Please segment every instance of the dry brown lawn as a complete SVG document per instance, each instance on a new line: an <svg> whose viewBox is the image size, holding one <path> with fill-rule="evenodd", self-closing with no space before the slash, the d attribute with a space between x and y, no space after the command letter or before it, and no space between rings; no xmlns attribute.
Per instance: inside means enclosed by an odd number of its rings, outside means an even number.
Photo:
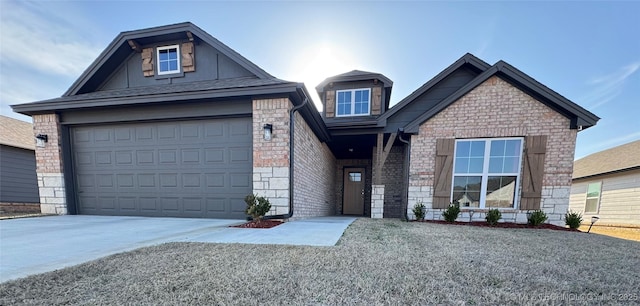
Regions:
<svg viewBox="0 0 640 306"><path fill-rule="evenodd" d="M408 223L395 220L359 219L350 226L336 247L313 247L234 244L170 243L119 254L65 269L0 284L0 305L33 304L51 305L70 304L149 305L308 304L318 305L383 304L490 304L494 305L539 304L640 304L640 243L585 233L526 229L504 229L422 223Z"/></svg>
<svg viewBox="0 0 640 306"><path fill-rule="evenodd" d="M629 227L619 227L597 226L594 225L591 230L590 233L608 236L617 238L630 240L635 241L640 241L640 227L633 228ZM589 228L589 225L581 225L580 230L586 233Z"/></svg>

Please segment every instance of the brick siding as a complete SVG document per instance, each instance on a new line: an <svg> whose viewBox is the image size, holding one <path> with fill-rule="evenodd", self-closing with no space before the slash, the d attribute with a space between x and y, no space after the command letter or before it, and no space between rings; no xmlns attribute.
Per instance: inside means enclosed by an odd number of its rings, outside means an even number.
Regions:
<svg viewBox="0 0 640 306"><path fill-rule="evenodd" d="M422 201L428 210L427 218L437 218L442 212L432 210L432 189L434 182L435 160L435 146L437 138L520 137L532 135L547 135L547 149L545 159L541 207L549 217L549 223L563 225L562 217L568 208L570 187L577 130L569 128L570 120L498 77L494 76L442 111L421 125L418 135L413 135L411 140L412 146L409 186L409 197L408 214L416 202ZM523 221L522 211L512 210L502 219ZM482 214L476 213L473 219L480 218Z"/></svg>
<svg viewBox="0 0 640 306"><path fill-rule="evenodd" d="M404 146L393 146L383 166L382 173L382 186L384 186L384 210L383 212L384 218L402 218L402 209L403 193L406 189L404 174L404 158L405 154L404 150ZM373 155L373 160L376 160L376 149L374 146Z"/></svg>
<svg viewBox="0 0 640 306"><path fill-rule="evenodd" d="M334 191L336 171L335 165L336 160L326 143L321 143L309 126L299 113L295 113L294 174L294 218L333 215L335 214L335 202Z"/></svg>

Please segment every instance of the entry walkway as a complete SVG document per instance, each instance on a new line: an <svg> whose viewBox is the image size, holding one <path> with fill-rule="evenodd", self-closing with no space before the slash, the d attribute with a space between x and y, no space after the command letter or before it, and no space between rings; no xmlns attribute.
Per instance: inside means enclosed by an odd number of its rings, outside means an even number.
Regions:
<svg viewBox="0 0 640 306"><path fill-rule="evenodd" d="M0 282L63 268L106 256L139 248L169 242L204 242L227 243L280 244L297 245L334 246L345 230L355 219L351 217L319 217L292 221L270 229L249 229L231 228L227 226L244 223L241 220L127 217L97 216L72 216L68 215L4 220L0 221Z"/></svg>

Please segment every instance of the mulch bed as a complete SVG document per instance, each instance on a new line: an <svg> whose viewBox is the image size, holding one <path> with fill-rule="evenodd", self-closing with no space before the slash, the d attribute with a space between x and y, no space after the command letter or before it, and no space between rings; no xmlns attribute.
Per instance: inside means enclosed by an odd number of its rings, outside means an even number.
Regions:
<svg viewBox="0 0 640 306"><path fill-rule="evenodd" d="M285 222L274 220L265 220L257 221L253 220L243 224L231 226L229 227L242 228L254 228L265 229L272 228L279 225L283 224Z"/></svg>
<svg viewBox="0 0 640 306"><path fill-rule="evenodd" d="M537 226L532 226L528 224L510 223L507 222L503 223L499 223L493 226L487 223L482 221L464 222L449 222L442 220L426 220L422 221L414 221L417 222L421 222L442 224L457 225L474 226L483 227L506 228L517 228L540 229L546 229L564 231L581 232L577 229L573 229L565 227L548 224L541 224Z"/></svg>

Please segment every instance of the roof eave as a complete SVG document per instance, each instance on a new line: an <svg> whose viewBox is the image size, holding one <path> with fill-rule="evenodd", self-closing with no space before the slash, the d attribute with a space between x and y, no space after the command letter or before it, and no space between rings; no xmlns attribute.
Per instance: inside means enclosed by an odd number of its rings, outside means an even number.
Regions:
<svg viewBox="0 0 640 306"><path fill-rule="evenodd" d="M15 112L27 115L33 115L38 113L95 107L102 107L143 104L173 101L180 101L201 99L216 98L236 97L258 95L263 95L295 92L297 87L295 83L280 84L251 87L246 87L223 89L217 89L188 92L165 93L139 96L130 96L111 98L98 98L82 100L60 101L52 102L49 100L24 104L10 105Z"/></svg>

